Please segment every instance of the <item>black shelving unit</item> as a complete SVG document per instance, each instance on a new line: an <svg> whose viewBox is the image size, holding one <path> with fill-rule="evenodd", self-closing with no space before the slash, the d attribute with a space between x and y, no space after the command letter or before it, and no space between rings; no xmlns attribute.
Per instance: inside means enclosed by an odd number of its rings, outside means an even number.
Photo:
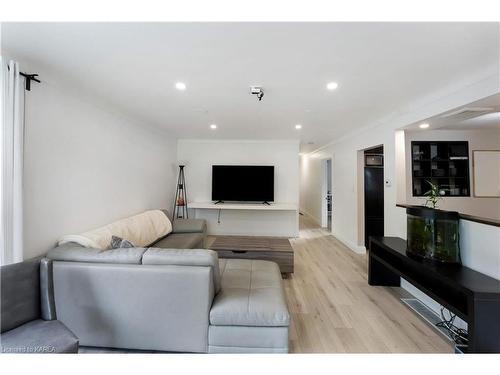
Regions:
<svg viewBox="0 0 500 375"><path fill-rule="evenodd" d="M179 172L178 176L176 192L173 209L172 220L179 219L187 219L188 217L187 191L186 187L184 169L185 165L179 165Z"/></svg>
<svg viewBox="0 0 500 375"><path fill-rule="evenodd" d="M461 197L470 196L469 165L469 147L467 141L412 141L411 146L412 168L412 186L413 196L423 196L430 188L428 181L430 181L438 186L440 190L444 190L444 196L451 197Z"/></svg>

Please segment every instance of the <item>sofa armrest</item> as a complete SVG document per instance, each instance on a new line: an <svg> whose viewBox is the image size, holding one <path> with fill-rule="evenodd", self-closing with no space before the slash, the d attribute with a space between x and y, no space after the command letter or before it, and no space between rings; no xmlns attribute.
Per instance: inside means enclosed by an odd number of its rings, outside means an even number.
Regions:
<svg viewBox="0 0 500 375"><path fill-rule="evenodd" d="M206 233L206 221L203 219L175 219L172 224L173 228L172 233Z"/></svg>
<svg viewBox="0 0 500 375"><path fill-rule="evenodd" d="M45 257L40 260L40 291L41 315L42 319L48 321L57 319L55 308L54 294L53 277L53 265L52 260Z"/></svg>
<svg viewBox="0 0 500 375"><path fill-rule="evenodd" d="M0 332L3 333L26 323L40 318L40 257L35 258L16 263L1 266L0 271Z"/></svg>
<svg viewBox="0 0 500 375"><path fill-rule="evenodd" d="M143 253L147 250L144 248L123 248L108 250L103 250L92 248L87 248L75 243L66 243L48 251L46 258L56 261L69 261L78 262L101 263L139 264L141 264Z"/></svg>
<svg viewBox="0 0 500 375"><path fill-rule="evenodd" d="M213 281L215 293L218 293L221 287L221 280L219 266L218 256L216 252L212 250L190 249L169 249L149 248L143 255L142 260L142 264L147 265L165 265L188 266L200 266L211 267L213 271Z"/></svg>

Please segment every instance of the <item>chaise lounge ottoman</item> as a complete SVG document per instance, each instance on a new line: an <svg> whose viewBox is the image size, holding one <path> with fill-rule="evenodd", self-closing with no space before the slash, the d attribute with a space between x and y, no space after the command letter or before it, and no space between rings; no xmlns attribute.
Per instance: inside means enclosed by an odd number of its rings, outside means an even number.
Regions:
<svg viewBox="0 0 500 375"><path fill-rule="evenodd" d="M221 279L221 290L216 296L211 308L209 318L208 353L288 353L288 329L290 318L286 303L279 266L274 262L258 260L220 259L219 264Z"/></svg>

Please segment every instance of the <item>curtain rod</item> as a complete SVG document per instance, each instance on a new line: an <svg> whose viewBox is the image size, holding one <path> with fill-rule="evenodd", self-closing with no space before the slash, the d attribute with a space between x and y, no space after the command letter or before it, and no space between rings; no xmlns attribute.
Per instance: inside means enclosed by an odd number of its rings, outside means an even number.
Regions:
<svg viewBox="0 0 500 375"><path fill-rule="evenodd" d="M30 91L31 91L31 81L34 81L38 83L42 83L41 82L38 78L35 78L39 76L39 74L30 74L22 72L19 72L20 75L24 77L25 77L25 90ZM10 72L10 65L7 65L7 68Z"/></svg>
<svg viewBox="0 0 500 375"><path fill-rule="evenodd" d="M31 91L31 81L34 81L38 83L42 83L41 82L38 78L35 78L39 76L38 74L29 74L21 72L19 74L24 77L25 77L25 88L27 91Z"/></svg>

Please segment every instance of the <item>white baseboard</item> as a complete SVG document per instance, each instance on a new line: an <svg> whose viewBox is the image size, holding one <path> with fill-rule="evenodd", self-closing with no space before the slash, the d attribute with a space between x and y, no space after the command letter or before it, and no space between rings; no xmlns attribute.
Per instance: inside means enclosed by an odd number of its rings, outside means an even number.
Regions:
<svg viewBox="0 0 500 375"><path fill-rule="evenodd" d="M364 254L366 253L366 249L365 246L358 245L349 240L346 239L336 233L332 233L334 237L344 244L345 245L354 252L358 254Z"/></svg>

